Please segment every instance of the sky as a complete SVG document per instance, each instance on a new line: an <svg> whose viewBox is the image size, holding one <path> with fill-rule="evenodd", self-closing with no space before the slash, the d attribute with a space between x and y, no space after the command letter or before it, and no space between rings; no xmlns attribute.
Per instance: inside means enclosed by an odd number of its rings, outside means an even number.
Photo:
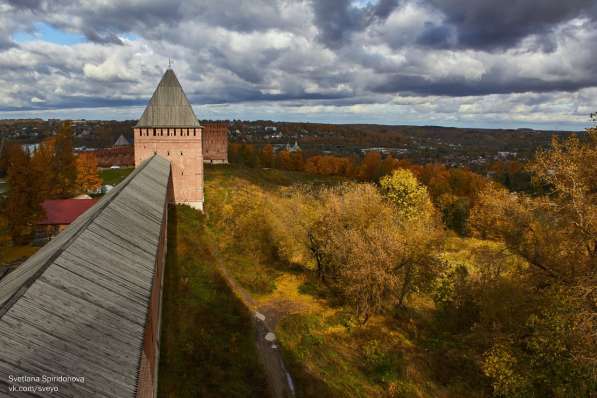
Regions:
<svg viewBox="0 0 597 398"><path fill-rule="evenodd" d="M593 0L250 0L0 0L0 118L40 118L138 119L170 60L199 119L226 119L428 125L501 128L526 127L551 130L580 130L590 125L590 114L597 111L597 2Z"/></svg>

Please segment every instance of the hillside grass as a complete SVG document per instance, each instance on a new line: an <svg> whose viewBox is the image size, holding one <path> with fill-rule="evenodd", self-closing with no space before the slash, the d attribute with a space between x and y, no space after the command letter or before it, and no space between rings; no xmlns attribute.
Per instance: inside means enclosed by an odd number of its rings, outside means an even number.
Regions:
<svg viewBox="0 0 597 398"><path fill-rule="evenodd" d="M134 167L124 167L126 168L110 169L104 169L100 170L100 176L102 180L104 185L110 185L114 186L118 184L126 178L134 169Z"/></svg>
<svg viewBox="0 0 597 398"><path fill-rule="evenodd" d="M485 394L478 381L480 375L472 371L450 380L441 377L441 366L450 366L440 360L448 347L461 353L458 347L450 347L450 337L434 333L433 317L434 305L430 296L416 296L411 299L407 310L391 314L374 316L364 325L356 322L348 309L338 304L327 288L321 285L308 270L279 263L274 260L265 261L262 257L231 242L222 227L222 214L240 192L258 188L268 195L281 195L287 187L294 185L331 185L341 183L345 179L316 176L297 172L218 165L205 167L206 222L211 237L209 241L218 258L240 285L250 292L259 309L275 324L275 330L282 348L286 365L294 379L297 397L481 397ZM453 237L449 239L444 254L446 261L455 265L467 261L472 266L476 260L470 253L472 248L498 252L502 249L493 243ZM260 238L250 235L239 238L248 240Z"/></svg>
<svg viewBox="0 0 597 398"><path fill-rule="evenodd" d="M160 364L159 375L159 397L267 397L267 386L255 347L255 331L248 313L214 268L214 260L204 227L204 216L187 206L180 206L170 209L168 228L168 249L165 271Z"/></svg>

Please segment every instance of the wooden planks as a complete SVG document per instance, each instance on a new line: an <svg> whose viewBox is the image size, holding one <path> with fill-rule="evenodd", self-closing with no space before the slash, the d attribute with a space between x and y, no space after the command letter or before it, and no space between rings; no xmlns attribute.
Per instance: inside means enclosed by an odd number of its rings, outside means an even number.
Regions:
<svg viewBox="0 0 597 398"><path fill-rule="evenodd" d="M163 210L168 200L168 186L170 175L170 163L157 155L145 162L119 185L31 258L0 281L0 396L9 396L8 376L85 376L85 383L58 383L60 390L51 394L58 397L96 396L101 397L134 397L147 315L164 216ZM40 396L40 393L19 393L13 396Z"/></svg>

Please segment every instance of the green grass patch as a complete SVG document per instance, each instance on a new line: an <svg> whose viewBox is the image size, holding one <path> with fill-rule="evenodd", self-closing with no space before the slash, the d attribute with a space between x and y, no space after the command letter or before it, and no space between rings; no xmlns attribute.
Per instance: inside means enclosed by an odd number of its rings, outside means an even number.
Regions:
<svg viewBox="0 0 597 398"><path fill-rule="evenodd" d="M228 270L237 282L244 288L255 294L265 294L273 292L276 286L275 279L279 273L261 263L259 259L245 256L233 255L227 254L223 260Z"/></svg>
<svg viewBox="0 0 597 398"><path fill-rule="evenodd" d="M347 396L360 397L383 396L383 390L370 381L368 371L364 371L361 366L364 358L361 354L358 343L347 329L334 317L329 318L318 314L297 314L288 316L281 320L277 328L276 332L283 347L285 360L296 382L297 397L342 397Z"/></svg>
<svg viewBox="0 0 597 398"><path fill-rule="evenodd" d="M159 397L267 397L267 388L264 374L255 347L255 334L250 316L219 275L214 268L214 259L210 251L204 229L204 216L187 206L178 206L169 211L168 236L168 251L165 272L159 382Z"/></svg>
<svg viewBox="0 0 597 398"><path fill-rule="evenodd" d="M104 185L112 185L114 186L118 184L128 176L134 169L133 167L126 167L128 168L110 169L106 169L100 170L100 176L102 180Z"/></svg>
<svg viewBox="0 0 597 398"><path fill-rule="evenodd" d="M300 184L319 185L327 185L338 184L347 181L345 177L315 175L303 172L289 171L281 170L270 168L249 168L238 165L230 164L228 165L205 165L205 174L206 184L213 181L217 181L226 184L222 187L233 186L239 180L257 185L265 189L278 189L281 187Z"/></svg>

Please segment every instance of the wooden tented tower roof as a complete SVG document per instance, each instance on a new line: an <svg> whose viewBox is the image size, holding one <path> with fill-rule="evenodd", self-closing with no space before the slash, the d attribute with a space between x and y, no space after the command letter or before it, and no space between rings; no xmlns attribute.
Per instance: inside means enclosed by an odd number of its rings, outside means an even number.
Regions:
<svg viewBox="0 0 597 398"><path fill-rule="evenodd" d="M1 395L8 392L9 376L85 376L85 383L58 383L60 390L52 394L58 397L134 397L136 393L144 335L147 320L158 251L169 191L170 164L167 160L156 155L144 162L120 184L84 213L64 231L16 269L0 280L0 387ZM38 392L17 392L15 396L40 396Z"/></svg>
<svg viewBox="0 0 597 398"><path fill-rule="evenodd" d="M176 127L200 127L198 120L173 70L167 69L151 98L136 127L155 127L159 128Z"/></svg>

